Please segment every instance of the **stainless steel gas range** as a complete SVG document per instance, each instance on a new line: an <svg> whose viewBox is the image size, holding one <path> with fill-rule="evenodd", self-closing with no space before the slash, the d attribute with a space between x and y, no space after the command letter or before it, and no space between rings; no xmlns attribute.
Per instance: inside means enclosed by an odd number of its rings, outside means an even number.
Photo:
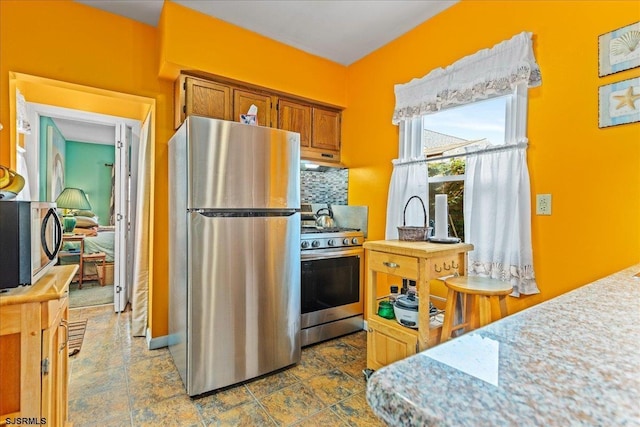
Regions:
<svg viewBox="0 0 640 427"><path fill-rule="evenodd" d="M302 272L301 285L302 315L301 324L302 330L301 341L304 346L363 329L364 298L363 293L364 253L363 247L364 233L358 229L303 227L301 235L301 250Z"/></svg>

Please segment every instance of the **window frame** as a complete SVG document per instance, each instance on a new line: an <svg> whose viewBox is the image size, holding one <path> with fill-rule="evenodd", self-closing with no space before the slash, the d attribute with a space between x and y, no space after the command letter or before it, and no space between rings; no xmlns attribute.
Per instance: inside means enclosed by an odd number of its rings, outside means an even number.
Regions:
<svg viewBox="0 0 640 427"><path fill-rule="evenodd" d="M494 144L488 149L508 149L509 146L527 142L526 132L527 124L528 89L526 83L521 83L515 86L511 94L497 96L494 98L505 97L505 110L504 139L501 144ZM464 174L458 175L449 175L429 176L429 163L445 160L452 160L459 157L466 158L469 153L462 153L458 155L443 155L426 159L425 163L427 178L427 188L432 184L443 184L449 182L466 181L466 167ZM432 199L435 199L435 194L428 193L427 207L431 205ZM458 107L484 101L485 100L476 100L476 101L456 106ZM485 149L480 149L477 154L482 153ZM424 140L422 140L422 150L424 150ZM424 131L424 122L420 128ZM462 220L464 225L464 216Z"/></svg>

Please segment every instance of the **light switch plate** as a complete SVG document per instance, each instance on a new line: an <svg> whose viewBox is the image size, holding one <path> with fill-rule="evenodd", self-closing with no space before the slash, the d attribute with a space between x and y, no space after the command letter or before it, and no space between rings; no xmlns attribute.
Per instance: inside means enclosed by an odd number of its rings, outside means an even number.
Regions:
<svg viewBox="0 0 640 427"><path fill-rule="evenodd" d="M552 197L551 199L551 194L537 194L536 199L536 215L551 215L551 209L552 203L551 204Z"/></svg>

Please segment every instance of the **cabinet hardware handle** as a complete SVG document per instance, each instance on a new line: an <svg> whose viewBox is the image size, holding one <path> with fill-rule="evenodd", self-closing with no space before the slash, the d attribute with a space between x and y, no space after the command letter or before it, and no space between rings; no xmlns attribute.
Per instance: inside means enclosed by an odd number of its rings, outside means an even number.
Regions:
<svg viewBox="0 0 640 427"><path fill-rule="evenodd" d="M69 335L68 322L66 319L62 319L60 325L61 326L65 329L65 340L61 345L59 351L59 352L64 350L67 346L69 339Z"/></svg>
<svg viewBox="0 0 640 427"><path fill-rule="evenodd" d="M434 268L435 272L441 272L442 270L443 269L439 269L437 265L434 265Z"/></svg>
<svg viewBox="0 0 640 427"><path fill-rule="evenodd" d="M455 261L452 261L452 267L456 269L460 266L456 264Z"/></svg>
<svg viewBox="0 0 640 427"><path fill-rule="evenodd" d="M367 330L367 332L372 333L373 331L373 329L369 327Z"/></svg>
<svg viewBox="0 0 640 427"><path fill-rule="evenodd" d="M390 268L398 268L399 266L398 264L391 262L383 262L383 266L384 265Z"/></svg>
<svg viewBox="0 0 640 427"><path fill-rule="evenodd" d="M447 266L447 264L443 262L443 268L446 270L450 270L451 268L451 266Z"/></svg>

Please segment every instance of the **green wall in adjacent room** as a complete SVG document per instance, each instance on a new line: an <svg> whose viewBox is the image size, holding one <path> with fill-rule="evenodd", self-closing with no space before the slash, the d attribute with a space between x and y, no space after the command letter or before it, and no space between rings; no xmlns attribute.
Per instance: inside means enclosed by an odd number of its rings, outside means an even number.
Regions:
<svg viewBox="0 0 640 427"><path fill-rule="evenodd" d="M115 161L115 149L113 145L108 145L67 141L66 147L65 172L65 186L79 188L87 194L93 211L99 218L99 225L109 225L111 186L111 167L104 164L112 165Z"/></svg>

